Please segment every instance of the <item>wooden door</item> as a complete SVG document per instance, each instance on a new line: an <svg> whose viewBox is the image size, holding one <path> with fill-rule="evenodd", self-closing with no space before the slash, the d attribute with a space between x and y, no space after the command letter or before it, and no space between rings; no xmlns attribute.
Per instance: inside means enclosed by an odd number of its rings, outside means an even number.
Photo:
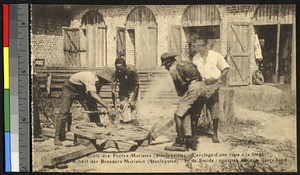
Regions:
<svg viewBox="0 0 300 175"><path fill-rule="evenodd" d="M64 49L63 47L65 58L65 65L69 67L79 67L81 66L80 61L80 39L79 30L80 29L76 28L63 27L63 35Z"/></svg>
<svg viewBox="0 0 300 175"><path fill-rule="evenodd" d="M87 25L86 27L86 31L87 51L87 66L90 67L101 67L106 66L106 27L102 26Z"/></svg>
<svg viewBox="0 0 300 175"><path fill-rule="evenodd" d="M135 57L136 67L139 69L149 69L156 68L157 66L157 28L155 27L140 26L136 26L135 29Z"/></svg>
<svg viewBox="0 0 300 175"><path fill-rule="evenodd" d="M182 41L181 36L181 26L173 25L172 26L171 25L169 29L168 42L168 51L170 52L174 52L180 54L181 54L181 45Z"/></svg>
<svg viewBox="0 0 300 175"><path fill-rule="evenodd" d="M125 28L117 27L116 42L117 49L116 53L117 51L117 56L118 58L123 57L124 57L125 60L126 58L126 54L125 56L126 49L125 32Z"/></svg>
<svg viewBox="0 0 300 175"><path fill-rule="evenodd" d="M251 25L248 23L230 23L228 26L228 37L227 44L229 52L230 57L227 57L227 61L230 65L230 69L227 77L227 84L230 85L245 85L250 84L251 79L250 78L250 72L249 74L250 66L250 44L251 34L250 30Z"/></svg>

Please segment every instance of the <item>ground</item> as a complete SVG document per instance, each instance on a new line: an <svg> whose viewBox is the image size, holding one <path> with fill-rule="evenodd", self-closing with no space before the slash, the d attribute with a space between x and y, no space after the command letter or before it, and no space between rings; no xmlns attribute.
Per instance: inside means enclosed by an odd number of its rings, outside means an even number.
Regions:
<svg viewBox="0 0 300 175"><path fill-rule="evenodd" d="M184 153L174 153L178 158L174 159L163 156L156 155L155 152L164 154L164 146L172 144L175 134L175 130L173 126L168 130L149 147L138 149L134 152L122 153L118 153L112 148L108 148L105 153L97 153L68 163L68 169L47 169L42 167L41 157L50 153L54 153L57 148L53 146L53 139L46 140L45 142L34 142L33 165L35 171L58 172L295 172L297 163L296 150L296 116L292 109L274 107L282 110L273 110L271 105L261 103L260 107L255 105L253 101L245 99L243 102L239 99L235 100L234 111L234 117L228 118L221 118L221 125L219 129L219 135L221 143L217 144L213 143L208 135L200 135L199 139L199 143L197 151L191 151ZM167 121L171 117L176 106L169 106L157 104L151 105L140 109L141 125L149 129L154 125L160 126ZM186 160L179 159L185 155L190 155L190 159ZM265 97L267 93L259 93L258 98ZM239 98L243 96L237 91L235 98ZM274 94L281 93L276 88ZM126 162L127 157L134 162ZM114 161L118 161L123 163L109 163ZM268 109L264 109L264 105L268 106ZM275 105L281 105L279 102ZM64 144L71 143L70 141ZM103 162L104 160L109 162Z"/></svg>

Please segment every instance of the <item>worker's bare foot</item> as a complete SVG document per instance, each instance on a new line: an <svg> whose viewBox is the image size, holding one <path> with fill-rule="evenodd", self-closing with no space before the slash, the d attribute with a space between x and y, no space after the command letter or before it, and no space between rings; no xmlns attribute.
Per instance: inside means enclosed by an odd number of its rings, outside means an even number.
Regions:
<svg viewBox="0 0 300 175"><path fill-rule="evenodd" d="M219 141L217 136L213 136L212 138L212 142L215 143L220 143L220 141Z"/></svg>
<svg viewBox="0 0 300 175"><path fill-rule="evenodd" d="M54 145L59 146L63 146L63 144L59 139L55 139L54 141Z"/></svg>

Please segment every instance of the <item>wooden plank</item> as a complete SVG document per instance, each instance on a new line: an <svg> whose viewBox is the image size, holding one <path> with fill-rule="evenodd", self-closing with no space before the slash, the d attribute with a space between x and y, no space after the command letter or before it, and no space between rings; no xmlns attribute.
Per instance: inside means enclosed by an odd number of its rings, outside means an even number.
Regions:
<svg viewBox="0 0 300 175"><path fill-rule="evenodd" d="M47 94L48 96L51 92L51 87L52 75L50 72L47 77L47 85L46 83Z"/></svg>
<svg viewBox="0 0 300 175"><path fill-rule="evenodd" d="M44 166L54 166L67 162L83 157L93 153L96 153L97 151L96 147L94 145L90 144L89 146L85 146L81 145L74 147L70 147L66 149L59 150L55 150L55 153L51 152L47 154L41 158L41 162L42 162Z"/></svg>
<svg viewBox="0 0 300 175"><path fill-rule="evenodd" d="M181 37L181 27L176 25L171 25L169 28L169 34L168 51L171 52L177 52L175 53L181 54L181 42L182 44Z"/></svg>
<svg viewBox="0 0 300 175"><path fill-rule="evenodd" d="M125 32L125 28L119 27L117 27L117 38L116 43L117 47L116 51L117 57L121 57L121 55L124 55L125 60L126 58L126 41Z"/></svg>
<svg viewBox="0 0 300 175"><path fill-rule="evenodd" d="M249 77L249 57L250 51L249 53L250 33L250 27L249 23L231 23L229 27L228 34L228 45L230 48L230 54L228 54L227 60L232 69L229 70L228 77L228 85L247 85L250 81L248 77ZM232 27L233 24L236 27Z"/></svg>
<svg viewBox="0 0 300 175"><path fill-rule="evenodd" d="M102 29L95 26L94 27L95 33L94 37L95 49L94 47L95 51L95 59L94 57L95 63L95 67L99 67L103 66L103 52L102 54L103 50L102 43L103 41L101 40L103 40L101 32Z"/></svg>
<svg viewBox="0 0 300 175"><path fill-rule="evenodd" d="M157 29L155 28L149 27L147 28L149 35L148 34L149 38L150 47L148 47L149 49L147 54L149 55L149 59L148 57L150 63L149 67L150 69L153 68L157 67Z"/></svg>
<svg viewBox="0 0 300 175"><path fill-rule="evenodd" d="M135 43L134 42L135 49L134 47L135 51L135 64L137 69L138 67L138 70L141 66L140 60L142 56L141 53L142 55L141 51L142 53L142 45L140 44L141 32L141 28L140 26L136 26L135 29L134 41Z"/></svg>

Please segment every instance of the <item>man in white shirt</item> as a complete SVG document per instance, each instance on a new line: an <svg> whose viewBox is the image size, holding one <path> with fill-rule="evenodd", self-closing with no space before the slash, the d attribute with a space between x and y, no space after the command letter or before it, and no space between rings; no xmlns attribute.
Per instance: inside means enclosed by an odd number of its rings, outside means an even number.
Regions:
<svg viewBox="0 0 300 175"><path fill-rule="evenodd" d="M197 68L201 75L206 85L208 85L218 83L222 84L222 79L226 76L228 72L230 67L221 54L215 51L211 50L208 49L207 44L207 39L196 39L194 43L193 44L197 53L193 58L193 62L197 67ZM210 98L205 101L206 106L209 110L211 114L213 122L213 135L212 139L213 143L219 143L218 136L217 137L219 118L220 114L219 103L219 90L217 90Z"/></svg>
<svg viewBox="0 0 300 175"><path fill-rule="evenodd" d="M110 106L110 105L105 102L99 95L101 87L110 83L113 83L114 77L114 71L107 67L102 67L96 72L79 72L74 74L63 84L62 91L60 111L58 116L56 119L56 124L55 129L56 127L55 135L54 144L58 146L62 146L66 136L65 128L67 120L70 120L70 112L72 104L74 100L78 100L86 110L91 111L98 111L97 103L107 109L109 115L114 115L114 112ZM102 125L100 120L99 113L93 113L89 114L90 122L93 122L100 126Z"/></svg>

